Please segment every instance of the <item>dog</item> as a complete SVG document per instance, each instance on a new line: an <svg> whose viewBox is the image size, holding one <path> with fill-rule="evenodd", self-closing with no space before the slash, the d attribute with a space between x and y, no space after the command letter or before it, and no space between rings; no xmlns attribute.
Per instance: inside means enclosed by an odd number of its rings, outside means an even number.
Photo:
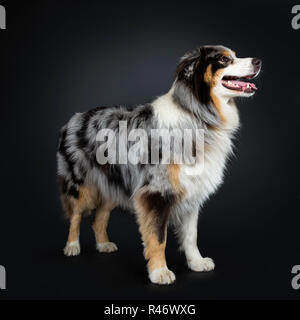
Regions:
<svg viewBox="0 0 300 320"><path fill-rule="evenodd" d="M236 53L226 47L219 46L203 46L184 55L177 66L175 79L169 92L157 98L151 103L134 107L99 107L83 113L75 114L61 130L57 155L58 173L62 204L66 215L70 222L69 236L64 250L65 256L76 256L80 254L79 236L81 219L84 212L96 212L93 227L96 239L96 248L101 253L110 253L118 250L117 246L108 239L107 227L111 211L118 206L132 210L135 214L143 242L149 277L152 283L163 285L172 284L175 280L175 274L168 269L165 256L168 225L173 225L178 239L180 248L185 254L189 269L196 272L206 272L215 269L214 261L210 258L202 257L197 246L197 227L199 211L205 202L222 184L226 163L232 152L234 136L240 126L239 115L234 99L238 97L252 97L258 88L250 81L259 75L263 62L256 58L237 58ZM134 164L108 163L100 163L96 154L105 143L97 138L98 132L104 128L116 133L120 130L120 121L126 122L127 126L123 136L131 130L143 130L147 132L157 129L198 129L202 131L203 153L194 164L178 163L138 163ZM192 143L194 147L197 139L192 136ZM121 146L120 137L114 140ZM112 147L113 144L106 141L106 146ZM157 146L161 149L161 144L156 139Z"/></svg>

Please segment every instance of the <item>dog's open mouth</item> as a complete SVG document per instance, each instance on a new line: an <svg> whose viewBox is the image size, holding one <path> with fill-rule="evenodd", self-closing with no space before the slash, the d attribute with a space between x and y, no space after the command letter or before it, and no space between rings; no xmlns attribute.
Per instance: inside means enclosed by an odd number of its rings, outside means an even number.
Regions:
<svg viewBox="0 0 300 320"><path fill-rule="evenodd" d="M256 77L256 74L252 74L254 75L251 75L243 77L227 76L223 77L222 81L222 85L227 88L231 90L233 90L248 93L252 93L258 90L258 89L254 83L247 82L247 81Z"/></svg>

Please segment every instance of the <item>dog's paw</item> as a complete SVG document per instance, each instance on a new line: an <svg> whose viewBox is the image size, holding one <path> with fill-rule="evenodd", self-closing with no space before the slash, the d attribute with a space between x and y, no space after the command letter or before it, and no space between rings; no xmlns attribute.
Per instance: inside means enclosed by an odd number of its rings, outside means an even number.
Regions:
<svg viewBox="0 0 300 320"><path fill-rule="evenodd" d="M175 274L166 267L160 269L156 269L150 273L149 272L149 277L152 283L162 285L169 285L175 282L176 276L175 278Z"/></svg>
<svg viewBox="0 0 300 320"><path fill-rule="evenodd" d="M80 246L79 241L75 241L73 242L67 243L64 249L64 254L69 257L71 257L78 256L80 253Z"/></svg>
<svg viewBox="0 0 300 320"><path fill-rule="evenodd" d="M199 272L206 272L211 271L215 269L215 265L213 260L210 258L200 258L202 259L197 259L189 261L188 262L188 266L192 271Z"/></svg>
<svg viewBox="0 0 300 320"><path fill-rule="evenodd" d="M108 243L97 243L96 247L99 252L102 253L112 253L118 251L118 248L115 243L111 242L106 242Z"/></svg>

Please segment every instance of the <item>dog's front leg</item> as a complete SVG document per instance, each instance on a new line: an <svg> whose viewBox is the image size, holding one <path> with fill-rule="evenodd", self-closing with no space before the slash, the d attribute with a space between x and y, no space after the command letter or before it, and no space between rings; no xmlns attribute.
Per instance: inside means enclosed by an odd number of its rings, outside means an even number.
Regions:
<svg viewBox="0 0 300 320"><path fill-rule="evenodd" d="M167 197L158 192L153 193L145 192L135 197L135 206L139 228L141 233L144 246L144 254L145 258L148 262L148 269L149 277L152 283L163 285L172 284L175 280L175 276L173 272L168 269L165 256L165 252L167 236L167 228L170 211L173 201L172 197L167 196Z"/></svg>
<svg viewBox="0 0 300 320"><path fill-rule="evenodd" d="M203 258L199 250L197 245L198 217L198 212L191 213L187 213L181 216L181 222L176 226L179 237L180 244L181 250L183 250L186 256L188 267L192 270L198 272L204 272L213 270L215 268L215 264L211 258Z"/></svg>

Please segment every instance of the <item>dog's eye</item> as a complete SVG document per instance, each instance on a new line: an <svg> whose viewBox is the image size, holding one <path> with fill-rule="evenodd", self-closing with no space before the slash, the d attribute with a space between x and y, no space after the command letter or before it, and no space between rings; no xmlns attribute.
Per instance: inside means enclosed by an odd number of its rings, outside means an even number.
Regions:
<svg viewBox="0 0 300 320"><path fill-rule="evenodd" d="M232 60L230 58L226 56L222 56L219 60L222 64L227 64Z"/></svg>

